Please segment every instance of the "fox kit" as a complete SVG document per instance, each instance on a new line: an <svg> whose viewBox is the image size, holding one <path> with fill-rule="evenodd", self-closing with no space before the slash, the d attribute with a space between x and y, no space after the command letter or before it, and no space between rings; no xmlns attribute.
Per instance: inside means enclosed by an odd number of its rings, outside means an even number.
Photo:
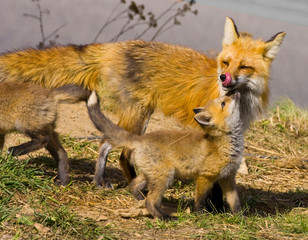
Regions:
<svg viewBox="0 0 308 240"><path fill-rule="evenodd" d="M214 182L218 180L233 213L238 213L240 210L240 203L236 188L235 175L240 163L243 149L243 131L239 107L240 103L240 94L237 92L230 96L225 96L209 101L204 108L195 108L195 119L202 127L205 132L191 131L161 131L153 132L140 136L128 132L114 124L101 113L97 95L93 92L88 101L88 109L90 117L97 128L104 133L104 136L113 146L124 147L132 149L131 162L137 166L141 173L145 178L148 186L149 192L146 199L146 206L150 214L161 219L167 216L160 208L162 197L165 191L175 178L191 178L196 179L195 210L200 210L201 204L207 191L211 188ZM131 183L131 189L134 194L138 194L138 185L134 185L134 179Z"/></svg>
<svg viewBox="0 0 308 240"><path fill-rule="evenodd" d="M222 50L217 59L212 59L190 48L156 42L148 42L137 40L116 43L94 44L82 46L60 46L42 50L31 49L3 54L0 58L0 81L21 81L34 82L48 88L69 84L78 84L90 89L97 89L100 83L104 83L109 92L117 101L120 108L118 125L135 134L143 134L151 115L157 107L166 115L172 115L180 120L185 124L196 126L192 109L206 104L209 100L214 99L233 89L237 89L241 93L240 112L244 130L248 128L250 122L263 112L268 102L268 83L270 75L270 67L278 52L280 46L286 33L282 32L277 34L268 41L255 40L248 34L239 34L232 18L226 18ZM100 150L100 156L96 166L95 181L97 185L103 185L105 182L103 177L110 145L104 144ZM130 152L125 150L120 158L120 163L129 182L136 176L133 168L129 163Z"/></svg>
<svg viewBox="0 0 308 240"><path fill-rule="evenodd" d="M66 153L59 141L57 133L54 131L57 117L57 105L60 103L74 103L82 100L86 101L90 94L90 91L84 90L82 86L68 85L55 89L45 89L33 83L20 83L2 82L0 86L0 150L2 150L6 134L15 131L22 133L31 138L31 141L9 148L7 152L14 156L26 154L39 149L45 147L58 163L58 177L62 185L69 184L69 171L68 158Z"/></svg>

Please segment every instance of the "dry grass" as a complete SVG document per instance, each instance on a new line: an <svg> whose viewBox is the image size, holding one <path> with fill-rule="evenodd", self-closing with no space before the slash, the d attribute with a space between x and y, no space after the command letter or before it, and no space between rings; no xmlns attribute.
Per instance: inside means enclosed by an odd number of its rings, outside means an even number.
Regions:
<svg viewBox="0 0 308 240"><path fill-rule="evenodd" d="M308 131L307 126L308 116L306 112L295 107L292 102L286 101L281 103L271 111L269 117L252 125L246 136L245 156L249 169L249 175L238 174L237 178L242 205L245 210L245 215L234 216L228 213L220 214L214 214L210 213L198 214L191 213L194 185L191 181L177 181L173 188L169 189L165 195L164 202L165 209L172 212L178 217L178 221L162 221L146 217L128 218L123 218L118 214L118 210L131 208L137 204L129 192L119 167L118 159L119 151L114 151L110 156L106 173L106 177L115 185L115 190L103 190L95 188L92 183L98 146L96 141L79 140L62 135L62 139L71 159L72 185L65 187L57 187L52 184L56 171L55 165L46 152L40 152L32 155L27 161L8 158L1 158L0 201L0 239L158 239L297 239L308 239L308 182L307 178L308 168ZM154 118L154 123L163 120Z"/></svg>

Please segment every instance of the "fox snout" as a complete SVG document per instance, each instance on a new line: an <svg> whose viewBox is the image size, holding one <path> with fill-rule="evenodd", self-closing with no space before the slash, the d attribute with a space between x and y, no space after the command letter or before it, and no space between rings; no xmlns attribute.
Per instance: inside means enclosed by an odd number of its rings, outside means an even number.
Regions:
<svg viewBox="0 0 308 240"><path fill-rule="evenodd" d="M221 82L222 80L222 85L225 87L227 87L231 85L232 81L232 77L230 73L226 72L225 74L221 74L220 77Z"/></svg>

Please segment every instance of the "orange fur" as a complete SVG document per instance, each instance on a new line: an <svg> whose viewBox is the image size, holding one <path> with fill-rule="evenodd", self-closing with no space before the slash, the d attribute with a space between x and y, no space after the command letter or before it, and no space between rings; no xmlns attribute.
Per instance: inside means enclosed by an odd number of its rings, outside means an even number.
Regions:
<svg viewBox="0 0 308 240"><path fill-rule="evenodd" d="M220 74L227 72L231 74L234 81L232 88L236 88L242 93L241 104L241 113L245 130L251 121L261 114L268 104L268 85L270 64L276 55L285 33L280 33L274 36L270 41L254 40L247 34L239 35L232 19L228 18L226 20L222 51L216 61L190 48L157 42L147 42L139 40L115 43L95 44L80 46L63 46L42 50L31 49L3 54L0 58L0 82L7 81L18 81L33 82L49 88L57 87L67 84L82 85L90 89L97 89L102 81L113 97L121 107L119 125L127 130L141 135L145 130L147 122L155 109L159 108L167 115L173 115L185 124L195 126L192 109L196 107L205 105L208 101L226 93L232 89L222 87L220 78ZM237 83L237 77L242 78L242 84ZM249 64L249 68L243 69L243 64ZM127 162L126 156L121 161ZM228 66L224 65L227 60ZM98 171L100 175L103 171Z"/></svg>

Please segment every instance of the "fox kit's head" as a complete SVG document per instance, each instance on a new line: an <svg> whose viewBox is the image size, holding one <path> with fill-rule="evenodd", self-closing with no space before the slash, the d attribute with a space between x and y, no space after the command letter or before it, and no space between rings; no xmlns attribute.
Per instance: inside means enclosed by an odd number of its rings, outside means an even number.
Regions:
<svg viewBox="0 0 308 240"><path fill-rule="evenodd" d="M241 128L240 109L239 107L240 103L240 94L237 90L236 92L232 93L228 96L227 95L214 99L210 101L203 107L195 108L194 111L196 114L195 119L205 131L211 135L217 136L231 131L234 127Z"/></svg>
<svg viewBox="0 0 308 240"><path fill-rule="evenodd" d="M253 40L251 35L246 33L239 33L235 24L231 18L226 18L223 42L223 47L222 52L217 56L218 68L218 77L222 87L222 90L229 91L233 89L237 89L242 93L249 91L250 92L257 96L261 96L265 102L267 101L269 72L271 63L276 56L286 33L282 32L276 34L269 40L265 42L261 40Z"/></svg>

